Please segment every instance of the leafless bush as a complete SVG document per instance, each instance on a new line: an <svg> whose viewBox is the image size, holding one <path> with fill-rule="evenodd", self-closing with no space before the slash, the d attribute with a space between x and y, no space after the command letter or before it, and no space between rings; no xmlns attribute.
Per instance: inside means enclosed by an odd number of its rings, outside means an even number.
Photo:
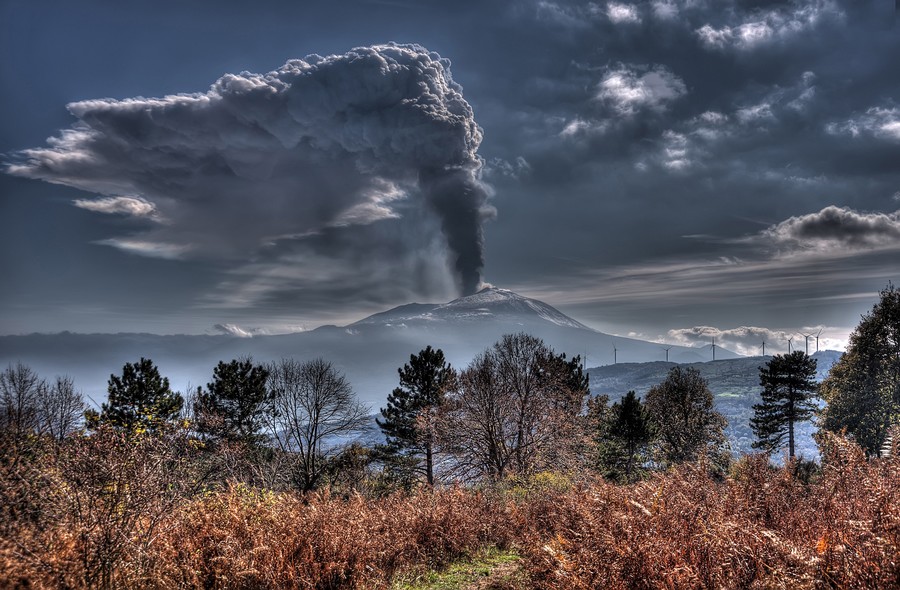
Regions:
<svg viewBox="0 0 900 590"><path fill-rule="evenodd" d="M69 438L57 452L45 454L34 468L30 490L38 495L33 501L40 507L40 522L30 523L20 520L14 534L2 540L0 552L9 572L38 584L52 587L111 588L139 578L148 560L148 548L164 530L167 519L179 504L192 495L202 478L193 473L191 442L177 430L150 435L133 436L104 426L89 436L80 434ZM0 577L0 585L14 581Z"/></svg>

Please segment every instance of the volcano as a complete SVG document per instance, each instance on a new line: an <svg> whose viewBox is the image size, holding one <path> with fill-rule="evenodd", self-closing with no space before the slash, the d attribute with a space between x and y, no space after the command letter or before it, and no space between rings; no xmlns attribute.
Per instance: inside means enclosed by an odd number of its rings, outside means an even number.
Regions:
<svg viewBox="0 0 900 590"><path fill-rule="evenodd" d="M377 408L397 384L397 369L427 345L444 350L447 359L457 368L464 368L474 356L507 334L525 332L538 337L559 352L565 352L569 358L579 355L591 366L666 360L666 352L661 344L607 334L586 326L548 304L501 288L491 287L446 303L411 303L378 313L345 326L324 326L308 332L240 338L226 335L78 334L68 333L0 337L0 364L23 361L44 377L69 374L86 395L97 402L105 400L107 379L111 373L119 374L124 364L144 357L151 358L178 391L209 382L215 363L250 355L257 361L270 361L288 357L303 360L319 357L329 360L345 373L362 400ZM668 354L672 362L687 363L711 360L710 348L672 347ZM716 359L734 358L739 356L717 346Z"/></svg>

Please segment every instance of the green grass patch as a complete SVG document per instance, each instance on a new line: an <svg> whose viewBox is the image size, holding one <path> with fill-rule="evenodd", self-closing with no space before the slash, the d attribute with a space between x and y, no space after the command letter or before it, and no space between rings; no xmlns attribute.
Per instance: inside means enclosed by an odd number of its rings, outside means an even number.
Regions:
<svg viewBox="0 0 900 590"><path fill-rule="evenodd" d="M466 590L472 588L488 590L524 590L528 588L526 576L520 567L521 558L515 551L509 550L503 551L493 548L483 550L468 558L457 561L440 570L429 571L412 576L405 576L392 585L392 590Z"/></svg>

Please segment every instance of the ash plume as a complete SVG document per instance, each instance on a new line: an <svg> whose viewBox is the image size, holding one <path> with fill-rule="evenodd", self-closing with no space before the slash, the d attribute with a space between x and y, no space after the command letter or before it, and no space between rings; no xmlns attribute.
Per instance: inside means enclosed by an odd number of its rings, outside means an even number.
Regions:
<svg viewBox="0 0 900 590"><path fill-rule="evenodd" d="M80 100L67 106L78 121L42 147L20 151L3 167L7 173L74 187L97 195L96 200L79 199L73 204L90 212L131 217L133 232L97 242L134 254L159 257L224 259L236 264L258 260L259 253L276 244L276 252L325 248L315 253L354 266L360 252L376 251L378 244L366 242L386 232L362 231L367 227L426 214L434 215L446 242L448 267L462 293L474 292L481 280L483 260L482 222L491 215L487 188L480 180L482 161L477 152L483 133L450 70L450 61L418 45L387 44L353 49L345 54L294 59L268 73L225 74L205 92L150 98ZM415 229L404 223L404 235L398 241L410 257L434 256L432 224L424 223ZM339 232L349 238L329 240L311 238ZM285 256L286 264L297 264L299 256ZM388 270L392 261L379 261Z"/></svg>

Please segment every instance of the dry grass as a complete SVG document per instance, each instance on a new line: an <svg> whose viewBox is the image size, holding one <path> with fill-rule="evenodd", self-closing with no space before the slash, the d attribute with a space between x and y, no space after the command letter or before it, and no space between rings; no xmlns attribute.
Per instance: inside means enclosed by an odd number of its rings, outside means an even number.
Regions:
<svg viewBox="0 0 900 590"><path fill-rule="evenodd" d="M400 494L372 501L359 496L343 499L321 494L303 497L292 494L267 494L237 488L196 501L180 510L168 535L155 548L159 556L156 568L149 572L149 579L159 580L158 587L227 588L314 588L321 589L385 587L396 573L416 567L432 567L487 545L507 545L511 539L504 508L492 504L482 495L456 490L410 496Z"/></svg>
<svg viewBox="0 0 900 590"><path fill-rule="evenodd" d="M599 482L578 487L555 485L524 494L481 492L455 488L375 499L271 492L238 485L200 495L159 476L172 472L173 461L134 461L135 455L113 442L125 458L107 459L76 446L76 459L100 461L93 479L80 480L64 470L73 466L63 459L48 460L41 470L1 474L4 498L16 498L21 507L3 512L0 534L0 587L57 588L389 588L393 580L437 568L486 547L515 548L534 587L548 589L639 588L888 588L900 586L900 459L867 461L857 447L838 438L828 439L823 473L805 484L789 469L771 469L761 457L745 458L724 481L712 480L701 467L685 467L627 487ZM109 471L121 462L132 471ZM29 494L20 493L28 481Z"/></svg>
<svg viewBox="0 0 900 590"><path fill-rule="evenodd" d="M513 537L506 508L481 494L455 489L414 495L396 494L383 499L343 498L320 494L303 496L292 493L273 493L237 486L224 491L212 493L187 501L156 523L148 539L149 520L133 524L126 535L117 535L116 553L108 578L91 577L81 557L97 550L96 536L105 532L93 523L81 530L71 522L36 532L24 527L16 539L0 539L0 587L23 587L208 588L251 589L305 588L326 589L351 588L387 588L396 573L435 567L486 546L508 546Z"/></svg>
<svg viewBox="0 0 900 590"><path fill-rule="evenodd" d="M631 486L598 485L556 498L554 502L531 507L539 524L531 530L526 544L531 574L536 588L560 589L625 588L892 588L900 586L900 461L866 461L858 447L832 437L822 477L807 485L797 480L790 469L770 469L764 457L746 457L725 482L712 481L701 469L687 467Z"/></svg>

